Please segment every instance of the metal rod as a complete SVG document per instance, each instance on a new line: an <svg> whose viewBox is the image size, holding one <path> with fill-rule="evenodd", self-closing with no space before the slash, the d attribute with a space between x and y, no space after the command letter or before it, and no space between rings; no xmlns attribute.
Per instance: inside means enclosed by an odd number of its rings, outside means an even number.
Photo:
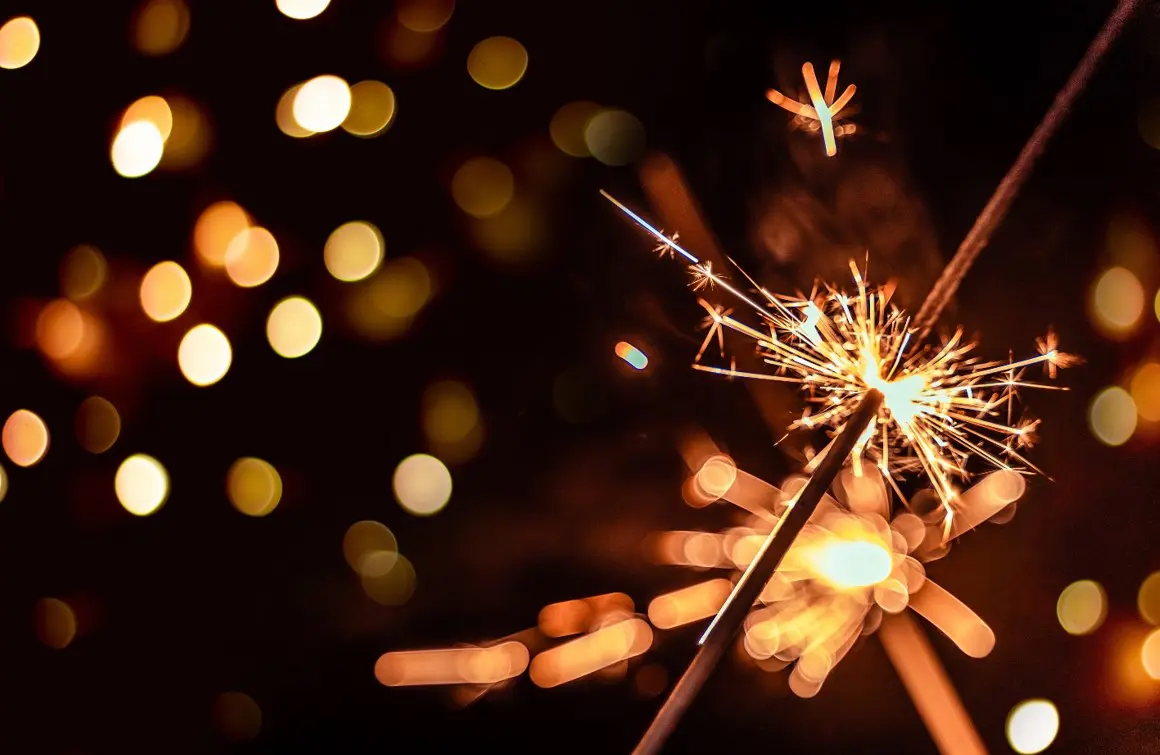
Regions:
<svg viewBox="0 0 1160 755"><path fill-rule="evenodd" d="M785 512L738 583L702 639L702 643L693 660L671 692L635 749L633 755L654 755L658 753L724 654L741 627L752 606L811 516L871 421L876 417L884 397L878 390L870 390L862 400L791 507Z"/></svg>

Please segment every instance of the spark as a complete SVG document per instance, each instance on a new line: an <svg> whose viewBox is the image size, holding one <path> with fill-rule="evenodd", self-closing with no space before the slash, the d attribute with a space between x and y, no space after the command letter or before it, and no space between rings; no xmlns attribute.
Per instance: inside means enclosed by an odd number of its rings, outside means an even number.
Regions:
<svg viewBox="0 0 1160 755"><path fill-rule="evenodd" d="M749 279L761 301L755 300L605 192L605 196L656 239L668 243L689 261L695 289L715 284L746 304L761 319L760 329L704 304L715 327L726 328L753 340L769 372L746 372L701 363L713 329L694 360L694 369L735 377L798 383L807 396L807 407L789 429L826 429L836 434L870 389L884 393L883 406L854 449L851 461L856 472L867 462L877 467L901 498L899 483L909 473L922 472L930 481L944 508L943 532L949 537L959 496L958 485L970 479L972 458L998 469L1023 473L1039 472L1018 450L1031 444L1036 422L1013 419L1012 408L1020 388L1052 388L1020 379L1024 369L1040 364L1052 378L1058 369L1075 363L1077 358L1059 350L1054 332L1040 339L1038 355L1020 360L984 361L973 355L976 344L965 339L961 327L940 343L920 343L908 315L890 302L890 290L873 288L855 262L849 263L856 293L849 294L830 285L818 286L808 295L774 295Z"/></svg>
<svg viewBox="0 0 1160 755"><path fill-rule="evenodd" d="M802 72L810 103L799 102L774 89L769 89L766 94L767 100L794 114L791 126L816 133L821 130L827 156L835 156L837 151L836 138L856 132L855 124L834 125L856 92L856 86L850 85L835 99L840 62L834 59L830 66L824 93L820 88L812 63L803 63Z"/></svg>

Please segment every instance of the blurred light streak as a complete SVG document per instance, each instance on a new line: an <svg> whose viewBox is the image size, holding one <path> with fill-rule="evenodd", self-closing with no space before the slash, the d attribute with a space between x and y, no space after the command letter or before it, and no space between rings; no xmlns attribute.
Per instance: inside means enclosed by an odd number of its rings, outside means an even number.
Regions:
<svg viewBox="0 0 1160 755"><path fill-rule="evenodd" d="M139 296L142 309L149 318L157 322L167 322L175 319L183 313L191 302L192 294L192 286L189 276L181 265L173 261L163 261L155 265L146 273L141 282Z"/></svg>
<svg viewBox="0 0 1160 755"><path fill-rule="evenodd" d="M282 497L282 482L281 477L273 466L264 460L252 457L244 457L236 461L230 468L227 474L226 485L227 497L235 509L244 514L254 517L262 517L268 515L276 508Z"/></svg>
<svg viewBox="0 0 1160 755"><path fill-rule="evenodd" d="M469 54L467 61L467 70L472 79L482 87L492 90L502 90L510 88L519 82L525 74L528 64L528 54L523 45L513 38L501 36L486 38L475 45Z"/></svg>
<svg viewBox="0 0 1160 755"><path fill-rule="evenodd" d="M879 629L878 636L917 710L942 755L986 755L987 751L963 704L925 635L908 615L886 616Z"/></svg>
<svg viewBox="0 0 1160 755"><path fill-rule="evenodd" d="M39 462L47 452L49 444L49 434L47 426L39 416L28 410L20 409L10 415L3 426L0 437L5 452L13 463L21 467L30 467Z"/></svg>
<svg viewBox="0 0 1160 755"><path fill-rule="evenodd" d="M184 0L144 0L135 11L132 23L132 37L135 48L143 55L153 57L169 54L178 48L185 40L190 30L190 11Z"/></svg>
<svg viewBox="0 0 1160 755"><path fill-rule="evenodd" d="M68 603L56 598L42 598L37 602L35 612L35 624L37 637L43 645L56 650L61 650L69 646L77 635L77 619L74 611Z"/></svg>
<svg viewBox="0 0 1160 755"><path fill-rule="evenodd" d="M319 16L329 5L331 0L275 0L277 9L289 18L297 20L306 20Z"/></svg>
<svg viewBox="0 0 1160 755"><path fill-rule="evenodd" d="M1107 599L1105 591L1099 583L1091 580L1080 580L1069 585L1062 591L1057 602L1057 618L1062 628L1069 634L1080 636L1093 633L1101 626L1107 615Z"/></svg>
<svg viewBox="0 0 1160 755"><path fill-rule="evenodd" d="M646 368L648 364L648 357L641 351L634 346L624 341L617 343L614 350L617 356L623 360L636 370L642 370Z"/></svg>
<svg viewBox="0 0 1160 755"><path fill-rule="evenodd" d="M292 112L295 120L301 128L316 133L324 133L338 128L345 120L351 111L352 97L350 88L346 81L334 75L322 75L302 83L293 99Z"/></svg>
<svg viewBox="0 0 1160 755"><path fill-rule="evenodd" d="M400 0L396 4L396 13L399 23L411 31L422 33L430 33L435 32L445 26L450 19L455 9L455 0Z"/></svg>
<svg viewBox="0 0 1160 755"><path fill-rule="evenodd" d="M113 404L100 396L91 396L82 402L76 415L76 429L78 440L89 453L100 454L110 449L118 439L121 427L120 416Z"/></svg>
<svg viewBox="0 0 1160 755"><path fill-rule="evenodd" d="M269 280L276 272L280 259L278 243L271 232L261 227L249 227L237 233L227 246L224 262L227 275L238 287L251 288L261 285Z"/></svg>
<svg viewBox="0 0 1160 755"><path fill-rule="evenodd" d="M718 578L696 584L658 596L648 603L648 618L658 629L671 629L711 617L718 612L733 588L733 583L728 579Z"/></svg>
<svg viewBox="0 0 1160 755"><path fill-rule="evenodd" d="M1049 700L1038 699L1021 702L1012 709L1007 719L1006 730L1008 741L1014 751L1023 755L1032 755L1046 750L1056 738L1059 729L1060 719L1056 707Z"/></svg>
<svg viewBox="0 0 1160 755"><path fill-rule="evenodd" d="M225 738L234 742L245 742L256 738L260 733L262 726L262 710L251 696L241 692L225 692L216 696L213 703L213 721L218 732Z"/></svg>
<svg viewBox="0 0 1160 755"><path fill-rule="evenodd" d="M393 487L396 498L402 507L410 513L419 516L428 516L437 513L445 507L452 493L452 478L446 466L438 459L427 454L415 454L402 460L396 468L393 478Z"/></svg>
<svg viewBox="0 0 1160 755"><path fill-rule="evenodd" d="M303 297L293 296L282 300L274 306L267 319L266 330L267 338L273 350L280 356L287 358L298 358L310 353L319 342L322 332L322 321L320 313L313 303Z"/></svg>
<svg viewBox="0 0 1160 755"><path fill-rule="evenodd" d="M1093 323L1101 333L1112 338L1124 338L1134 329L1143 314L1145 303L1144 290L1139 280L1134 273L1123 267L1113 267L1102 273L1093 286L1089 302L1090 312Z"/></svg>
<svg viewBox="0 0 1160 755"><path fill-rule="evenodd" d="M341 125L344 130L353 135L366 138L382 134L393 124L396 113L396 99L393 90L387 85L378 81L368 80L355 83L350 89L352 102L349 113Z"/></svg>
<svg viewBox="0 0 1160 755"><path fill-rule="evenodd" d="M154 170L160 163L164 148L164 140L156 125L148 121L134 121L121 128L115 136L110 152L110 158L114 168L118 174L126 178L136 178L144 176Z"/></svg>
<svg viewBox="0 0 1160 755"><path fill-rule="evenodd" d="M68 298L76 302L82 302L94 296L103 288L108 276L108 265L102 253L91 245L82 244L72 248L62 260L60 270L60 284L62 293Z"/></svg>
<svg viewBox="0 0 1160 755"><path fill-rule="evenodd" d="M199 324L190 329L183 338L178 348L178 363L182 373L190 383L196 386L205 387L220 381L228 371L232 361L232 351L228 339L222 331L210 324Z"/></svg>
<svg viewBox="0 0 1160 755"><path fill-rule="evenodd" d="M250 219L247 213L236 203L229 201L218 201L206 207L199 216L194 227L194 247L200 261L210 268L219 268L224 267L231 242L240 234L250 228Z"/></svg>
<svg viewBox="0 0 1160 755"><path fill-rule="evenodd" d="M840 61L834 59L830 66L824 94L819 85L812 63L807 62L802 65L802 74L807 88L810 104L795 101L774 89L769 89L766 94L769 101L794 114L793 126L812 131L821 131L826 154L831 157L837 153L836 137L853 131L852 127L834 126L841 112L854 96L857 88L853 85L848 86L841 95L837 96L837 80L840 69Z"/></svg>
<svg viewBox="0 0 1160 755"><path fill-rule="evenodd" d="M627 165L639 159L645 150L647 138L643 124L632 114L620 109L611 108L602 110L587 120L584 129L584 141L587 151L600 162L612 168Z"/></svg>
<svg viewBox="0 0 1160 755"><path fill-rule="evenodd" d="M164 467L153 457L143 454L134 454L124 460L117 470L114 481L114 487L117 498L125 510L136 516L146 516L154 513L164 504L169 492L169 477Z"/></svg>
<svg viewBox="0 0 1160 755"><path fill-rule="evenodd" d="M41 37L39 29L36 23L30 16L19 16L8 20L0 28L0 69L17 69L28 65L35 57L40 47Z"/></svg>
<svg viewBox="0 0 1160 755"><path fill-rule="evenodd" d="M1132 396L1122 388L1115 386L1104 389L1094 397L1090 405L1088 413L1089 426L1096 439L1108 446L1119 446L1128 441L1136 430L1138 413Z"/></svg>
<svg viewBox="0 0 1160 755"><path fill-rule="evenodd" d="M921 590L911 597L910 606L914 611L925 618L956 644L966 655L976 658L983 658L993 650L995 643L995 634L986 623L968 607L940 586L928 579Z"/></svg>
<svg viewBox="0 0 1160 755"><path fill-rule="evenodd" d="M408 686L470 684L495 684L522 674L529 666L529 651L521 642L509 641L489 647L469 647L393 652L382 654L375 664L375 677L384 686Z"/></svg>
<svg viewBox="0 0 1160 755"><path fill-rule="evenodd" d="M1160 570L1152 573L1142 582L1137 595L1137 606L1140 616L1148 623L1154 625L1160 625Z"/></svg>
<svg viewBox="0 0 1160 755"><path fill-rule="evenodd" d="M632 598L623 593L615 592L559 602L547 605L540 611L537 624L540 631L547 637L558 638L595 630L610 617L626 617L636 611Z"/></svg>
<svg viewBox="0 0 1160 755"><path fill-rule="evenodd" d="M328 271L337 280L345 282L355 282L366 278L374 273L383 262L385 244L381 233L375 225L366 221L351 221L340 226L331 233L324 246L324 263Z"/></svg>
<svg viewBox="0 0 1160 755"><path fill-rule="evenodd" d="M529 675L537 686L551 688L579 679L642 654L651 647L653 638L652 630L646 622L637 617L606 626L592 633L562 644L537 655L530 664Z"/></svg>

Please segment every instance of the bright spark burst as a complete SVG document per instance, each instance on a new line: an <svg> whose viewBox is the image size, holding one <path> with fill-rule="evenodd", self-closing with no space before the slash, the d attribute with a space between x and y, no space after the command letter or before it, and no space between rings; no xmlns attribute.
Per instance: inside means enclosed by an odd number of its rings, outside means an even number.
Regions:
<svg viewBox="0 0 1160 755"><path fill-rule="evenodd" d="M825 91L821 90L812 63L803 64L802 70L810 103L805 103L792 99L774 89L769 89L766 94L768 100L795 115L791 126L815 133L821 130L827 156L835 156L837 150L836 139L854 133L857 127L851 123L839 125L840 116L856 92L856 87L850 84L836 100L838 75L841 61L833 60L830 65Z"/></svg>
<svg viewBox="0 0 1160 755"><path fill-rule="evenodd" d="M898 481L908 473L921 471L930 481L945 509L944 536L950 536L959 495L957 483L970 479L969 462L975 457L998 469L1022 472L1037 469L1017 451L1031 444L1036 423L1013 418L1018 389L1054 387L1022 380L1025 369L1042 364L1050 374L1078 360L1059 351L1054 333L1039 340L1039 355L1018 361L983 361L971 355L976 344L964 341L961 328L938 346L913 343L909 316L891 303L888 291L869 287L860 268L850 263L857 293L850 295L829 286L796 297L772 294L747 277L761 301L754 299L605 192L607 198L645 230L688 260L695 290L715 284L749 306L761 319L761 330L739 321L719 308L705 307L714 323L693 365L695 369L729 376L800 384L810 405L790 428L826 428L836 434L870 389L880 390L886 396L881 410L857 444L851 458L856 473L867 461L879 468L901 499ZM753 373L701 364L701 358L720 327L751 337L770 372Z"/></svg>

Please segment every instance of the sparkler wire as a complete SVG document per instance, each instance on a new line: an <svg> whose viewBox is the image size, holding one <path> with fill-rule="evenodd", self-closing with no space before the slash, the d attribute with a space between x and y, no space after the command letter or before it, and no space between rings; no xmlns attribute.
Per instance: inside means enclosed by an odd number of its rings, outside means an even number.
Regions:
<svg viewBox="0 0 1160 755"><path fill-rule="evenodd" d="M870 389L835 439L815 471L792 504L781 517L703 637L695 657L671 692L635 749L632 755L654 755L658 753L729 647L753 605L840 471L866 429L875 418L884 399L882 392Z"/></svg>
<svg viewBox="0 0 1160 755"><path fill-rule="evenodd" d="M918 340L924 340L979 255L987 245L994 230L1006 215L1014 199L1049 141L1086 85L1105 54L1142 0L1119 0L1116 6L1044 116L954 254L917 313L914 323L919 331Z"/></svg>

